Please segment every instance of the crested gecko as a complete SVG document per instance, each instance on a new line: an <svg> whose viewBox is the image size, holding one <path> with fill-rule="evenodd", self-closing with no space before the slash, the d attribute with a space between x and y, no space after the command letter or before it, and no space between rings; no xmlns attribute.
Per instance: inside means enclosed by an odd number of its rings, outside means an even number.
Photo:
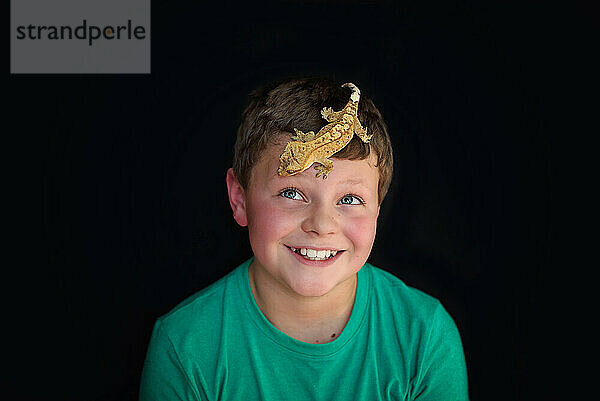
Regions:
<svg viewBox="0 0 600 401"><path fill-rule="evenodd" d="M345 83L341 87L350 87L352 91L350 99L343 109L339 111L333 111L331 107L324 107L321 111L322 117L329 123L320 129L316 135L313 130L305 133L295 128L295 135L286 146L284 151L280 157L280 163L278 174L284 176L289 176L297 174L307 169L314 163L318 163L316 177L322 176L324 180L334 168L334 163L330 158L347 145L355 134L366 144L373 136L367 134L367 129L362 126L357 116L358 105L360 98L360 90L353 83Z"/></svg>

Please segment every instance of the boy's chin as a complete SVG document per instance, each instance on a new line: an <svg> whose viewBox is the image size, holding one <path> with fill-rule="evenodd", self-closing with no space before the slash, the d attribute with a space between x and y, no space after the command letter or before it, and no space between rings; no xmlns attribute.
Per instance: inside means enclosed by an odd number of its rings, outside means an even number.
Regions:
<svg viewBox="0 0 600 401"><path fill-rule="evenodd" d="M319 281L308 280L304 281L288 283L292 291L298 295L305 297L321 297L331 293L342 283L335 282Z"/></svg>

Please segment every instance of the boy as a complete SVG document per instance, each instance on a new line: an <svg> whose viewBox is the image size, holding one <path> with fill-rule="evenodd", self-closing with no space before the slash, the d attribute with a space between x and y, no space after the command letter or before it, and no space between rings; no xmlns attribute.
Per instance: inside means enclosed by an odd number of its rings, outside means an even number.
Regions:
<svg viewBox="0 0 600 401"><path fill-rule="evenodd" d="M392 148L383 118L372 102L353 84L340 85L321 78L283 80L253 92L251 101L244 113L235 144L233 167L227 171L226 180L234 221L247 227L254 256L225 277L183 302L156 322L146 359L139 400L428 400L443 401L468 400L465 362L460 337L453 320L436 299L406 285L396 277L366 263L374 241L379 210L392 178Z"/></svg>

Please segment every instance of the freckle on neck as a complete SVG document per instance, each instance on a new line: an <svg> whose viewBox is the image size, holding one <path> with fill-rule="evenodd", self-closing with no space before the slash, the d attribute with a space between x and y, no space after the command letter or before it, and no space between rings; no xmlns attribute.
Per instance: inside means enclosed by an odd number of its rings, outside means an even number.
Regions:
<svg viewBox="0 0 600 401"><path fill-rule="evenodd" d="M334 338L336 335L336 333L333 333L331 336L331 338Z"/></svg>

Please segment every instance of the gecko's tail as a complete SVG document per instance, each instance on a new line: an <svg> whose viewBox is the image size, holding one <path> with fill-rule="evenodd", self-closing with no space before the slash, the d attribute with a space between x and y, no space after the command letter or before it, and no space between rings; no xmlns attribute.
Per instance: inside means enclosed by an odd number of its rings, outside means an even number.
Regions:
<svg viewBox="0 0 600 401"><path fill-rule="evenodd" d="M358 87L352 83L346 83L340 86L344 87L348 87L352 89L352 92L351 97L352 101L357 102L360 100L360 93L361 93Z"/></svg>

